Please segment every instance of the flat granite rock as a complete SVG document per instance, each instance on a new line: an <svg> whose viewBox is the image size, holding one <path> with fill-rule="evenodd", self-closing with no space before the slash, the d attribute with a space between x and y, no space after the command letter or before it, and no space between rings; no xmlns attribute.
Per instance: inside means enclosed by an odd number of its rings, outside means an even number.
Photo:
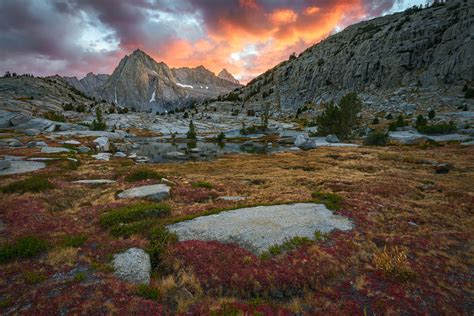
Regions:
<svg viewBox="0 0 474 316"><path fill-rule="evenodd" d="M42 153L50 154L51 153L59 153L70 152L70 150L66 148L62 147L42 147L41 152Z"/></svg>
<svg viewBox="0 0 474 316"><path fill-rule="evenodd" d="M80 184L89 184L93 185L98 184L109 184L114 183L117 181L106 179L85 179L87 180L83 180L73 181L73 183Z"/></svg>
<svg viewBox="0 0 474 316"><path fill-rule="evenodd" d="M29 161L11 160L10 159L11 166L8 168L1 170L0 171L0 176L5 175L24 173L35 171L46 167L46 164L42 162Z"/></svg>
<svg viewBox="0 0 474 316"><path fill-rule="evenodd" d="M157 184L155 185L151 185L139 187L134 188L126 190L117 195L120 199L134 198L144 198L152 200L159 201L169 197L170 187L166 185L162 184Z"/></svg>
<svg viewBox="0 0 474 316"><path fill-rule="evenodd" d="M344 216L336 215L324 205L311 203L297 203L297 204L262 206L245 208L222 212L215 215L204 216L167 226L170 231L177 234L180 241L191 240L217 241L225 243L236 243L252 252L259 254L267 250L270 246L282 244L287 240L297 236L302 237L314 238L315 231L327 233L335 229L344 230L350 230L353 226L350 220Z"/></svg>

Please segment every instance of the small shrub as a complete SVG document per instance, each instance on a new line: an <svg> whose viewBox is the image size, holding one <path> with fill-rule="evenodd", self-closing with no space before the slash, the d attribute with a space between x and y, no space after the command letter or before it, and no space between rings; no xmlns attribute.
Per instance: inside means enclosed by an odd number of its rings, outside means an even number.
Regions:
<svg viewBox="0 0 474 316"><path fill-rule="evenodd" d="M216 141L219 142L223 142L225 139L226 138L224 133L222 131L221 134L220 132L216 138Z"/></svg>
<svg viewBox="0 0 474 316"><path fill-rule="evenodd" d="M159 290L154 287L146 284L142 284L138 286L136 294L141 297L147 299L153 300L157 300L159 297Z"/></svg>
<svg viewBox="0 0 474 316"><path fill-rule="evenodd" d="M395 131L398 129L396 128L407 126L408 124L404 119L403 115L400 114L397 118L397 120L396 121L389 124L389 131Z"/></svg>
<svg viewBox="0 0 474 316"><path fill-rule="evenodd" d="M446 134L453 133L457 131L457 127L455 126L453 122L451 122L447 124L446 123L436 124L421 126L417 126L417 128L418 132L426 134Z"/></svg>
<svg viewBox="0 0 474 316"><path fill-rule="evenodd" d="M46 280L46 276L42 274L36 272L30 271L28 271L23 274L23 277L26 283L31 284L37 284L45 280Z"/></svg>
<svg viewBox="0 0 474 316"><path fill-rule="evenodd" d="M48 244L43 240L39 238L32 236L20 237L16 242L4 245L0 247L0 263L6 263L18 259L33 257L44 251L48 248Z"/></svg>
<svg viewBox="0 0 474 316"><path fill-rule="evenodd" d="M32 176L30 178L12 183L2 188L1 187L1 192L6 193L18 193L22 194L27 192L31 192L36 193L45 191L56 187L45 178L40 176Z"/></svg>
<svg viewBox="0 0 474 316"><path fill-rule="evenodd" d="M100 225L103 227L108 228L122 224L127 223L135 222L147 219L168 216L170 213L170 207L164 204L158 203L140 203L116 209L110 210L102 215L100 218Z"/></svg>
<svg viewBox="0 0 474 316"><path fill-rule="evenodd" d="M80 247L87 241L88 237L84 235L80 234L81 235L73 235L65 236L62 241L61 244L61 246L66 247L71 247L76 248Z"/></svg>
<svg viewBox="0 0 474 316"><path fill-rule="evenodd" d="M375 125L379 124L379 118L375 117L372 122L373 125Z"/></svg>
<svg viewBox="0 0 474 316"><path fill-rule="evenodd" d="M187 139L190 140L196 140L197 138L196 134L195 127L192 120L191 120L189 124L189 129L187 133Z"/></svg>
<svg viewBox="0 0 474 316"><path fill-rule="evenodd" d="M407 258L407 250L399 247L394 247L390 248L384 247L383 251L380 250L374 254L373 262L376 268L384 273L388 277L405 281L415 276L409 265Z"/></svg>
<svg viewBox="0 0 474 316"><path fill-rule="evenodd" d="M356 93L349 93L342 98L338 105L331 103L325 105L324 112L315 119L318 127L318 135L326 135L333 134L337 136L341 139L346 139L354 129L358 127L359 123L358 114L362 108L362 102Z"/></svg>
<svg viewBox="0 0 474 316"><path fill-rule="evenodd" d="M370 133L364 141L365 146L366 145L373 146L384 146L387 144L388 140L388 134L383 132L375 131L374 131Z"/></svg>
<svg viewBox="0 0 474 316"><path fill-rule="evenodd" d="M465 97L466 99L470 99L474 98L474 88L467 88L465 92Z"/></svg>
<svg viewBox="0 0 474 316"><path fill-rule="evenodd" d="M107 127L103 117L103 115L100 109L98 107L96 110L96 117L93 121L90 126L90 129L94 131L102 131L106 130Z"/></svg>
<svg viewBox="0 0 474 316"><path fill-rule="evenodd" d="M65 122L66 120L63 114L54 112L48 112L43 115L43 117L46 119L53 121L61 122Z"/></svg>
<svg viewBox="0 0 474 316"><path fill-rule="evenodd" d="M319 192L313 192L312 194L313 202L326 205L327 208L332 210L336 210L340 208L340 205L342 201L342 197L338 195L333 193Z"/></svg>
<svg viewBox="0 0 474 316"><path fill-rule="evenodd" d="M317 241L322 241L328 238L327 235L328 234L323 233L320 231L315 231L314 238Z"/></svg>
<svg viewBox="0 0 474 316"><path fill-rule="evenodd" d="M169 245L174 244L178 242L178 238L176 234L169 232L165 226L159 226L154 228L150 231L149 236L150 244L147 251L150 255L152 267L156 268L162 260L164 254L166 249Z"/></svg>
<svg viewBox="0 0 474 316"><path fill-rule="evenodd" d="M155 180L161 180L163 177L163 175L157 172L147 168L140 168L125 177L126 182L134 182L138 181L154 179Z"/></svg>
<svg viewBox="0 0 474 316"><path fill-rule="evenodd" d="M212 189L213 187L213 185L211 183L203 181L198 181L200 182L196 182L192 183L192 187L197 188L203 188Z"/></svg>
<svg viewBox="0 0 474 316"><path fill-rule="evenodd" d="M314 241L309 238L296 236L292 238L287 240L282 244L280 245L275 245L271 246L268 250L260 255L260 257L264 259L272 256L276 256L285 252L293 250L302 246L312 244L313 242Z"/></svg>
<svg viewBox="0 0 474 316"><path fill-rule="evenodd" d="M428 118L431 120L435 118L436 114L436 113L434 109L431 109L428 113Z"/></svg>
<svg viewBox="0 0 474 316"><path fill-rule="evenodd" d="M427 124L427 122L426 117L425 119L423 115L418 115L416 121L415 126L417 127L426 126Z"/></svg>
<svg viewBox="0 0 474 316"><path fill-rule="evenodd" d="M79 272L75 274L74 279L75 281L80 282L84 281L86 277L86 274L83 272Z"/></svg>

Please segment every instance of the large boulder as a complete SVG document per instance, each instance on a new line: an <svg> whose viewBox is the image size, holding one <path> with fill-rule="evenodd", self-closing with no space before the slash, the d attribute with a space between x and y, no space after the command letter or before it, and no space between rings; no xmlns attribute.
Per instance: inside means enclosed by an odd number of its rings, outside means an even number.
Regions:
<svg viewBox="0 0 474 316"><path fill-rule="evenodd" d="M294 140L294 144L296 147L300 147L303 144L309 141L309 137L307 135L303 134L299 134L298 136L297 134L295 141Z"/></svg>
<svg viewBox="0 0 474 316"><path fill-rule="evenodd" d="M121 279L127 282L135 284L150 284L150 275L151 267L150 256L144 250L137 248L131 248L124 252L114 255L113 264L115 271L115 275Z"/></svg>
<svg viewBox="0 0 474 316"><path fill-rule="evenodd" d="M309 139L309 140L300 145L299 148L303 150L309 150L314 149L318 147L317 141L313 139Z"/></svg>
<svg viewBox="0 0 474 316"><path fill-rule="evenodd" d="M168 198L170 193L170 187L166 185L162 184L158 184L154 185L151 185L138 187L126 190L117 195L120 199L138 198L144 198L152 200L159 201Z"/></svg>
<svg viewBox="0 0 474 316"><path fill-rule="evenodd" d="M95 139L94 142L96 145L97 150L101 152L106 152L110 150L110 143L108 137L99 137Z"/></svg>
<svg viewBox="0 0 474 316"><path fill-rule="evenodd" d="M338 143L340 142L339 138L335 135L331 134L332 135L327 135L325 139L327 141L325 142L332 143Z"/></svg>

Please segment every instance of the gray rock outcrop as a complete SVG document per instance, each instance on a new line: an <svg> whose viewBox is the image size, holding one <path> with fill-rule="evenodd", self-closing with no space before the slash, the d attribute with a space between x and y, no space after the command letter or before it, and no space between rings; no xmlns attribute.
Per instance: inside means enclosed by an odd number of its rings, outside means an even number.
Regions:
<svg viewBox="0 0 474 316"><path fill-rule="evenodd" d="M170 193L170 187L166 185L162 184L158 184L154 185L151 185L138 187L126 190L117 195L120 199L138 198L144 198L152 200L159 201L168 198Z"/></svg>
<svg viewBox="0 0 474 316"><path fill-rule="evenodd" d="M121 279L127 282L135 284L150 284L150 278L151 266L150 257L144 250L137 248L131 248L124 252L114 255L113 264L115 271L115 275Z"/></svg>

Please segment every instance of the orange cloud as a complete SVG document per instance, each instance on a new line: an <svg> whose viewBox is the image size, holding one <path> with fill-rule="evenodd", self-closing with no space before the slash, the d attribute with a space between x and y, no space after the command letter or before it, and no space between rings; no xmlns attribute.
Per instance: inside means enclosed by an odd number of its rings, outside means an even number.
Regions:
<svg viewBox="0 0 474 316"><path fill-rule="evenodd" d="M153 56L159 60L163 60L171 66L178 67L187 66L192 67L203 65L217 74L223 67L227 69L244 83L284 60L293 52L300 52L323 39L333 32L336 26L340 27L340 23L348 24L362 19L365 15L362 4L362 0L339 0L332 2L325 7L312 6L300 8L282 7L271 10L266 9L253 0L239 0L239 6L247 9L236 12L232 11L223 11L220 15L207 30L206 38L191 42L177 40L169 44L164 52Z"/></svg>
<svg viewBox="0 0 474 316"><path fill-rule="evenodd" d="M276 25L280 25L285 24L292 23L296 21L298 17L297 13L290 9L280 9L276 10L270 14L270 20Z"/></svg>

